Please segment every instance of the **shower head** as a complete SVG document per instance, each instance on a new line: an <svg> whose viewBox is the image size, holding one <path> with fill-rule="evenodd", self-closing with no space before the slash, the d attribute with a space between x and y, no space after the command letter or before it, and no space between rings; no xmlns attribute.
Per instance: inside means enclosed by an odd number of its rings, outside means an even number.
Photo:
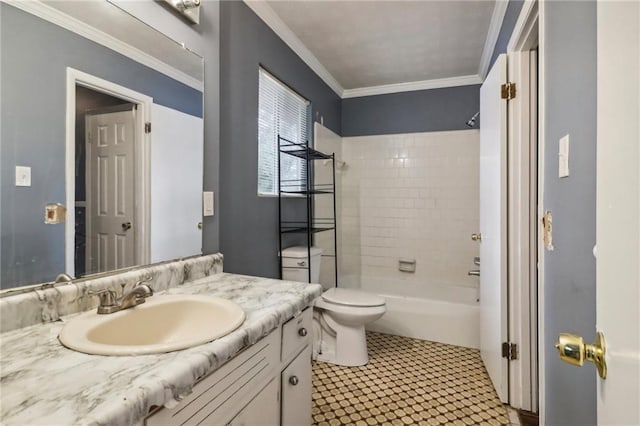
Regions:
<svg viewBox="0 0 640 426"><path fill-rule="evenodd" d="M477 112L465 123L467 127L471 128L475 127L476 123L476 120L480 113L481 112Z"/></svg>

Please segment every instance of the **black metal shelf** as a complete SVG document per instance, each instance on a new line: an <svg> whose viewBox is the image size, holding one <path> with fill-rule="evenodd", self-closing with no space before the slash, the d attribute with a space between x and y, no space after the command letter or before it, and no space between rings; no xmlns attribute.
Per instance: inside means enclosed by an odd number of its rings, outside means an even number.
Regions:
<svg viewBox="0 0 640 426"><path fill-rule="evenodd" d="M312 189L307 191L305 190L283 190L279 191L283 194L300 195L309 195L328 194L332 194L335 192L328 190L324 190Z"/></svg>
<svg viewBox="0 0 640 426"><path fill-rule="evenodd" d="M307 227L289 228L283 227L281 231L281 233L285 234L290 233L306 233L310 232L314 234L317 233L325 231L335 230L335 227Z"/></svg>
<svg viewBox="0 0 640 426"><path fill-rule="evenodd" d="M327 154L309 147L308 142L304 144L294 142L278 135L278 146L279 150L278 157L278 203L279 225L279 261L281 274L283 263L282 259L283 241L283 235L307 235L307 248L309 258L313 241L313 236L318 233L328 231L333 231L333 254L324 256L334 258L335 285L338 286L337 255L337 242L335 176L335 154ZM281 180L281 174L282 154L299 158L306 162L306 175L305 179ZM283 202L293 202L301 198L306 199L306 219L302 221L283 220ZM313 205L314 195L332 195L333 201L333 218L314 218ZM315 160L330 160L332 169L331 183L314 183L312 177ZM308 282L311 282L311 269L309 265L308 269ZM310 257L307 265L311 264Z"/></svg>
<svg viewBox="0 0 640 426"><path fill-rule="evenodd" d="M282 149L281 152L290 155L307 160L312 160L329 159L333 158L330 155L322 153L311 148L307 148L305 149Z"/></svg>
<svg viewBox="0 0 640 426"><path fill-rule="evenodd" d="M280 182L280 191L282 194L295 195L306 195L329 194L334 194L334 183L318 184L313 184L309 187L307 185L306 178L301 180L288 180ZM303 189L308 187L309 189Z"/></svg>
<svg viewBox="0 0 640 426"><path fill-rule="evenodd" d="M316 150L310 147L306 144L297 143L282 137L278 135L279 141L279 146L280 152L300 158L308 161L313 160L329 160L333 159L333 154L327 154Z"/></svg>

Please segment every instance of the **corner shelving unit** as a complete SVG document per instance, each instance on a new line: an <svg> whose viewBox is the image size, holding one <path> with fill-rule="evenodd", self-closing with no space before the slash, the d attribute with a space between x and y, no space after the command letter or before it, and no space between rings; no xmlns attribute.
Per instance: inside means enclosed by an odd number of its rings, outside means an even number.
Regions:
<svg viewBox="0 0 640 426"><path fill-rule="evenodd" d="M308 143L302 144L291 141L278 135L278 195L280 274L282 279L282 264L283 236L296 234L301 235L306 234L307 258L307 268L299 267L308 270L308 282L311 282L311 248L313 244L313 235L319 232L333 231L333 254L323 254L323 257L333 257L336 288L338 283L336 209L335 154L327 154L309 147ZM306 177L302 179L283 180L281 171L282 155L297 157L304 161L306 166ZM303 197L306 201L306 218L294 220L283 217L283 200L294 202ZM332 196L333 217L316 218L313 211L315 196ZM313 178L314 164L317 160L330 161L332 169L331 182L325 183L316 183Z"/></svg>

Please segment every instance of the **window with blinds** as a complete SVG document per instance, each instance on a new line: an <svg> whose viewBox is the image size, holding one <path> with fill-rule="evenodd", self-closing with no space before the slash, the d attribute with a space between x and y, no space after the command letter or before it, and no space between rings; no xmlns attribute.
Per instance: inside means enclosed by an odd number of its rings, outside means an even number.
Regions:
<svg viewBox="0 0 640 426"><path fill-rule="evenodd" d="M259 72L258 155L258 195L278 195L278 135L295 143L306 144L308 138L309 102L260 67ZM283 184L287 185L287 190L304 190L306 175L306 164L304 160L290 155L282 155L280 159L280 166Z"/></svg>

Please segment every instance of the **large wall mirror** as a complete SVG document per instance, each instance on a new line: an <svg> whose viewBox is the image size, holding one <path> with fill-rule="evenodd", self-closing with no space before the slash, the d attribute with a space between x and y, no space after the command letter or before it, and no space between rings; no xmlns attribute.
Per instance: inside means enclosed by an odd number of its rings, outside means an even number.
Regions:
<svg viewBox="0 0 640 426"><path fill-rule="evenodd" d="M201 57L106 0L88 2L68 1L39 2L33 1L0 2L1 83L0 214L1 229L0 254L0 289L5 290L20 286L53 281L60 272L77 277L199 254L202 246L203 123L204 65Z"/></svg>

